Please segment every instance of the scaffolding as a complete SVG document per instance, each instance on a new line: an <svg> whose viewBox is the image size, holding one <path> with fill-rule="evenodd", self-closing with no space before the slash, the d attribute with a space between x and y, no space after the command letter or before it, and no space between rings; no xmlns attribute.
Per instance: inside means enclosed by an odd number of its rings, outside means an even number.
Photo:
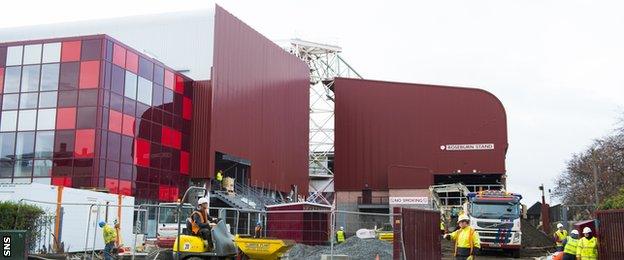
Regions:
<svg viewBox="0 0 624 260"><path fill-rule="evenodd" d="M310 69L310 97L309 168L310 183L309 185L310 195L307 201L331 205L333 204L333 176L334 138L334 105L335 95L333 91L333 86L335 77L356 78L363 78L339 55L343 49L338 46L316 43L293 38L289 43L287 50L307 63Z"/></svg>

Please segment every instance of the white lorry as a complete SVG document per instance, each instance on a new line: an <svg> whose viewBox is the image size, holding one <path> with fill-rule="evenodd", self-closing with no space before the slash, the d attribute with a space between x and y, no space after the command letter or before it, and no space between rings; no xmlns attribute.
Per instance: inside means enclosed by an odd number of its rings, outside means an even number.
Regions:
<svg viewBox="0 0 624 260"><path fill-rule="evenodd" d="M521 219L523 208L520 202L522 198L521 194L511 193L501 190L485 190L487 191L473 192L468 193L468 201L464 203L463 210L470 218L470 225L478 232L481 242L481 248L484 250L497 250L510 251L516 259L519 255L522 243Z"/></svg>

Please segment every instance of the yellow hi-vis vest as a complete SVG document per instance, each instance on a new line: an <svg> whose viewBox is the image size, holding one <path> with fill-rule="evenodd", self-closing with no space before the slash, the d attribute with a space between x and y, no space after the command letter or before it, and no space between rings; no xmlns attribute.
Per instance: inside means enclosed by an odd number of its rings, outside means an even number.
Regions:
<svg viewBox="0 0 624 260"><path fill-rule="evenodd" d="M343 230L339 230L336 232L337 242L340 243L341 243L345 241L345 234Z"/></svg>
<svg viewBox="0 0 624 260"><path fill-rule="evenodd" d="M103 237L105 244L108 244L115 241L117 236L115 229L108 225L104 225L103 230Z"/></svg>
<svg viewBox="0 0 624 260"><path fill-rule="evenodd" d="M596 237L592 237L590 240L584 237L579 240L576 253L577 257L580 256L582 260L596 260L598 257L598 241Z"/></svg>
<svg viewBox="0 0 624 260"><path fill-rule="evenodd" d="M217 171L216 179L218 182L222 182L223 178L223 176L220 170L218 173Z"/></svg>
<svg viewBox="0 0 624 260"><path fill-rule="evenodd" d="M457 256L457 247L464 248L470 248L470 255L474 254L473 253L474 247L480 248L480 239L478 233L471 227L470 226L457 230L450 234L451 239L455 241L455 251L454 255Z"/></svg>
<svg viewBox="0 0 624 260"><path fill-rule="evenodd" d="M566 230L562 230L562 231L557 230L554 234L554 235L556 239L556 245L558 246L562 246L562 242L568 235L567 231Z"/></svg>
<svg viewBox="0 0 624 260"><path fill-rule="evenodd" d="M440 224L440 230L444 231L445 229L445 225L443 221L441 221Z"/></svg>
<svg viewBox="0 0 624 260"><path fill-rule="evenodd" d="M566 244L564 248L564 253L570 254L572 255L576 255L579 239L571 238L573 237L568 236L566 239Z"/></svg>

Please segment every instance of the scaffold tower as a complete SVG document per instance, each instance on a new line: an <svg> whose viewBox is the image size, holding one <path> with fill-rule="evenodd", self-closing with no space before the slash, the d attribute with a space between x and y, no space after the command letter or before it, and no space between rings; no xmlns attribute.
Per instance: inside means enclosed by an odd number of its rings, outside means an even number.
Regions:
<svg viewBox="0 0 624 260"><path fill-rule="evenodd" d="M335 77L362 78L340 55L342 48L338 46L311 42L298 39L293 39L289 41L288 51L295 55L307 63L310 69L310 97L309 168L310 181L309 186L310 195L307 201L331 205L333 205L333 169L334 147L334 106L335 95L333 91L333 86Z"/></svg>

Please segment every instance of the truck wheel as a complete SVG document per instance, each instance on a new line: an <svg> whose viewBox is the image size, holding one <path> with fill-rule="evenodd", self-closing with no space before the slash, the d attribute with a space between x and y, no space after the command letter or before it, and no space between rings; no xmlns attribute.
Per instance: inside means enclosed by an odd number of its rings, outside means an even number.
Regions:
<svg viewBox="0 0 624 260"><path fill-rule="evenodd" d="M520 249L515 249L517 250L513 250L512 253L512 257L515 258L519 258L520 256Z"/></svg>

